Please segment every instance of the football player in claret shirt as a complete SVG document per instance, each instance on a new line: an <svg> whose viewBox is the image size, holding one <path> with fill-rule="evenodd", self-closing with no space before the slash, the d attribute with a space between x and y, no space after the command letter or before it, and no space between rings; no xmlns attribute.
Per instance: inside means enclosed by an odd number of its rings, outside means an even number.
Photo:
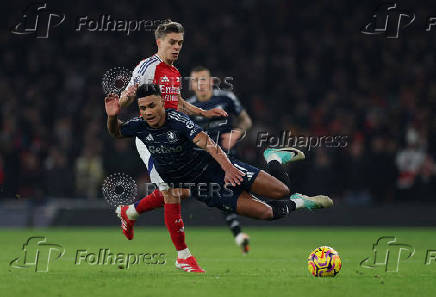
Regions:
<svg viewBox="0 0 436 297"><path fill-rule="evenodd" d="M190 88L195 94L186 100L188 102L197 107L207 110L215 108L221 108L227 112L228 117L222 117L206 118L200 115L191 115L190 118L204 130L212 140L213 140L230 156L237 157L236 150L236 144L245 134L247 130L251 128L252 124L251 118L241 104L239 100L232 91L218 88L221 86L214 86L214 80L211 76L210 70L203 66L197 66L190 72ZM246 254L250 248L250 240L249 235L243 232L236 213L229 211L224 211L223 213L226 221L235 239L236 244L240 247L243 254Z"/></svg>
<svg viewBox="0 0 436 297"><path fill-rule="evenodd" d="M127 88L121 94L120 101L120 107L124 107L130 104L135 98L137 89L139 84L154 83L159 87L166 108L173 108L188 114L202 115L207 118L216 116L226 117L227 113L219 108L204 110L188 103L180 96L181 78L180 73L173 64L178 59L184 40L184 28L180 23L168 21L158 26L155 32L155 38L158 50L156 54L140 62L135 68ZM170 234L171 239L178 253L178 259L193 259L186 244L181 211L180 201L165 202L162 193L157 189L131 206L120 206L115 210L121 220L122 231L128 240L134 239L134 225L138 216L142 213L160 207L164 206L165 224ZM163 182L153 163L150 153L142 139L136 136L135 143L139 154L147 168L151 182L158 185ZM195 269L195 263L191 266L186 265L184 271L195 272L201 272L201 268ZM189 190L181 190L179 195L183 198L189 196Z"/></svg>
<svg viewBox="0 0 436 297"><path fill-rule="evenodd" d="M235 212L241 215L256 219L273 220L283 218L298 208L319 209L333 206L333 202L329 197L321 195L312 197L296 193L291 195L288 187L276 178L270 175L264 171L227 156L204 131L184 114L173 109L165 109L165 103L160 93L159 86L152 84L139 86L136 94L140 112L140 116L124 123L118 119L120 105L118 96L113 94L108 95L105 99L105 108L108 116L107 125L109 133L115 138L132 137L139 137L146 145L153 158L154 166L162 178L162 182L158 184L167 203L180 202L180 188L185 187L189 188L192 196L212 207ZM189 259L177 258L176 267L185 271L186 267L197 272L205 272L198 265L194 257L190 255ZM253 197L251 193L271 200L261 201ZM206 194L198 185L207 185Z"/></svg>
<svg viewBox="0 0 436 297"><path fill-rule="evenodd" d="M207 118L197 115L190 116L209 136L213 140L230 156L238 158L235 147L238 141L244 136L246 132L252 125L251 119L246 111L242 106L239 100L231 90L221 89L219 85L215 85L215 78L211 77L210 70L202 66L197 66L191 71L190 78L190 89L194 91L195 95L186 100L195 106L205 109L222 108L227 112L228 117L221 117ZM290 188L290 179L283 165L292 162L304 159L304 153L293 147L285 147L276 149L271 148L267 148L264 153L265 159L267 163L266 170L269 174L275 177ZM236 244L240 246L243 253L247 253L249 249L249 236L241 231L240 223L236 214L228 211L225 212L226 220L235 238Z"/></svg>

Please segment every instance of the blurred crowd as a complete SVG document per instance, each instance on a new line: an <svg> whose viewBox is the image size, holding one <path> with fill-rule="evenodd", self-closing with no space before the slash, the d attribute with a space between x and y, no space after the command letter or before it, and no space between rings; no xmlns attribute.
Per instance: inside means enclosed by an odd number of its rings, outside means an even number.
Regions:
<svg viewBox="0 0 436 297"><path fill-rule="evenodd" d="M208 1L162 1L156 5L148 5L144 2L112 3L101 1L76 3L74 7L67 3L53 2L48 6L66 14L66 22L52 31L47 39L15 35L5 30L0 33L1 43L0 91L3 97L0 107L0 197L26 197L42 202L48 197L84 197L98 199L103 178L113 172L125 172L142 182L147 180L145 169L136 152L133 140L112 140L107 133L101 79L104 71L120 65L132 69L140 60L153 54L156 50L153 32L134 32L128 36L123 32L75 32L76 18L84 15L96 18L104 12L118 18L156 20L171 19L181 22L185 28L185 44L177 66L183 76L189 76L190 69L200 64L211 69L213 75L221 78L232 77L234 91L252 118L254 125L247 138L238 145L243 161L264 167L262 155L264 147L256 147L257 133L263 131L278 135L282 131L291 131L293 135L316 136L346 136L347 144L339 148L319 147L306 150L306 160L289 166L293 190L309 194L324 193L355 205L413 200L431 201L436 199L436 116L436 84L432 82L435 70L435 45L431 32L412 28L396 39L361 34L360 29L370 21L377 3L353 3L346 1L299 3L288 1L219 1L213 9ZM10 28L20 21L26 2L21 2L3 10L2 16ZM436 8L409 6L420 16ZM137 113L135 106L122 113L124 120ZM186 87L183 91L184 98L191 95Z"/></svg>

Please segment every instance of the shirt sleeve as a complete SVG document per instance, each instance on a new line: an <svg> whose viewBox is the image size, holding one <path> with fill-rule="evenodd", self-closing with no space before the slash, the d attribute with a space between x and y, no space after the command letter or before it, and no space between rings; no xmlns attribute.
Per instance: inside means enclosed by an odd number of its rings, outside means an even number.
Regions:
<svg viewBox="0 0 436 297"><path fill-rule="evenodd" d="M129 83L126 88L126 89L131 86L135 84L139 84L139 85L148 83L149 84L154 83L154 79L155 75L156 67L159 61L155 57L151 57L153 58L142 60L135 68L132 73Z"/></svg>
<svg viewBox="0 0 436 297"><path fill-rule="evenodd" d="M140 131L142 126L142 120L138 117L125 122L124 123L120 125L120 130L121 134L125 137L133 137L137 136L138 131Z"/></svg>
<svg viewBox="0 0 436 297"><path fill-rule="evenodd" d="M238 98L237 98L233 92L229 92L228 91L227 96L229 99L230 103L231 113L233 113L239 116L240 114L244 109L241 104Z"/></svg>
<svg viewBox="0 0 436 297"><path fill-rule="evenodd" d="M169 111L168 117L173 121L173 125L175 129L192 141L199 133L203 131L203 130L200 126L195 123L186 115L182 113L174 111Z"/></svg>

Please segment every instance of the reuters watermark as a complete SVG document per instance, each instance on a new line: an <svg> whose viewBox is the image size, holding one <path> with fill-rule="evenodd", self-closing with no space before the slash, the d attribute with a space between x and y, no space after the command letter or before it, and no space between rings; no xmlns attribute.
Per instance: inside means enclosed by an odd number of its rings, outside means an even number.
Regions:
<svg viewBox="0 0 436 297"><path fill-rule="evenodd" d="M262 147L279 148L288 147L303 148L309 151L313 149L322 148L344 148L348 146L350 137L347 135L335 135L313 136L297 135L293 135L291 131L283 131L277 135L271 134L265 131L259 131L257 134L256 147L260 148Z"/></svg>
<svg viewBox="0 0 436 297"><path fill-rule="evenodd" d="M153 183L145 183L145 192L151 193L158 188L162 190L177 189L186 189L190 191L190 195L193 195L201 199L211 198L216 196L226 198L234 196L234 193L230 187L232 186L218 183L163 183L156 185ZM245 169L234 164L240 170L246 174L249 179L255 174L246 170ZM182 193L175 192L174 195L182 195Z"/></svg>

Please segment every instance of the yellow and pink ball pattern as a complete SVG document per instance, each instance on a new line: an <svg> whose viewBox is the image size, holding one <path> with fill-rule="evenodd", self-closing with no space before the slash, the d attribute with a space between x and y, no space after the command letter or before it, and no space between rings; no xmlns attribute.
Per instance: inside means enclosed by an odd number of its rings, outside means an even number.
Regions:
<svg viewBox="0 0 436 297"><path fill-rule="evenodd" d="M311 252L308 258L308 268L310 273L315 276L320 277L331 277L336 276L339 272L342 265L341 260L337 251L330 247L326 246L323 246L318 248Z"/></svg>

